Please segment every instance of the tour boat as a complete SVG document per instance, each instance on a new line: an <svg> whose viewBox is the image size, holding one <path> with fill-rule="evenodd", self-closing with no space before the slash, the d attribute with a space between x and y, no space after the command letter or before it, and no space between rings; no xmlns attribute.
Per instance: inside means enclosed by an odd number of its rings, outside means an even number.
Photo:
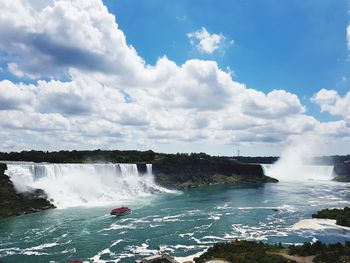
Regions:
<svg viewBox="0 0 350 263"><path fill-rule="evenodd" d="M113 209L110 213L111 215L122 216L120 215L125 215L131 212L131 209L125 206L124 206L117 208Z"/></svg>

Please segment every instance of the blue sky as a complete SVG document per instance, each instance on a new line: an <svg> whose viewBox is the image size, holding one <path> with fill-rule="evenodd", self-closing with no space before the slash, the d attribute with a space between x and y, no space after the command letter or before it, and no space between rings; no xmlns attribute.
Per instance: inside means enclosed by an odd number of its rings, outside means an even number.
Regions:
<svg viewBox="0 0 350 263"><path fill-rule="evenodd" d="M110 12L116 14L119 25L126 35L129 43L134 46L140 55L150 64L154 64L158 58L164 55L180 64L191 58L209 59L217 61L222 68L230 67L234 74L234 79L252 88L266 92L276 89L285 89L298 95L301 100L306 104L311 114L322 120L329 120L337 118L326 113L321 113L318 107L309 102L309 98L322 88L335 89L342 95L349 91L350 64L348 60L349 54L346 38L346 30L349 20L349 1L343 1L319 0L316 5L314 0L302 1L298 0L290 1L267 0L257 1L232 0L212 1L190 1L182 0L165 2L160 0L142 1L133 0L127 1L113 1L103 0ZM204 26L210 32L220 32L229 39L234 40L234 45L225 48L225 53L216 52L212 54L204 54L191 47L186 34Z"/></svg>
<svg viewBox="0 0 350 263"><path fill-rule="evenodd" d="M31 149L55 150L66 149L151 149L164 152L194 152L204 151L212 154L229 155L238 148L246 155L278 155L290 146L309 139L315 145L325 145L314 150L319 154L346 154L350 144L350 51L349 0L292 1L264 0L259 1L231 0L212 1L108 0L51 0L29 1L1 1L0 26L0 120L1 151Z"/></svg>

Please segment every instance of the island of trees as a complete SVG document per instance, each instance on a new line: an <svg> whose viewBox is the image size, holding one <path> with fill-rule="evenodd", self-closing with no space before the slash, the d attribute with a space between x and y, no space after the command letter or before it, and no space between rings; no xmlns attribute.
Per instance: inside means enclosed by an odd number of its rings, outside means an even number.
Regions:
<svg viewBox="0 0 350 263"><path fill-rule="evenodd" d="M333 219L336 220L336 224L342 226L350 227L350 208L348 207L343 208L345 209L324 209L312 215L313 218L329 219Z"/></svg>

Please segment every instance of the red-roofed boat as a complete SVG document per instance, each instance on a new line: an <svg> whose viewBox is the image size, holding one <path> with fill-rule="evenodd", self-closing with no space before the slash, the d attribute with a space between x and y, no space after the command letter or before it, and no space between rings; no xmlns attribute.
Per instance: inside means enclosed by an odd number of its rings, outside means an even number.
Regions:
<svg viewBox="0 0 350 263"><path fill-rule="evenodd" d="M120 216L128 214L131 212L131 209L125 206L124 206L117 208L113 209L110 213L112 215Z"/></svg>

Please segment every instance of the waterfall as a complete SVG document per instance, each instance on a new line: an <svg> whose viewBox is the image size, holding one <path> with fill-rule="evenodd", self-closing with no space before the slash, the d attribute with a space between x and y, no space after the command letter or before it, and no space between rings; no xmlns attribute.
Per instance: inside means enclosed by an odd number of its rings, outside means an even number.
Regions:
<svg viewBox="0 0 350 263"><path fill-rule="evenodd" d="M167 190L155 184L152 172L152 165L147 163L147 176L140 176L136 164L51 164L43 163L39 164L29 163L8 163L6 173L11 179L17 191L24 192L37 188L43 189L47 193L48 197L56 206L61 208L79 206L100 206L121 203L126 200L135 199L142 197L149 196Z"/></svg>
<svg viewBox="0 0 350 263"><path fill-rule="evenodd" d="M152 174L152 164L146 164L147 174Z"/></svg>
<svg viewBox="0 0 350 263"><path fill-rule="evenodd" d="M263 169L265 175L278 179L282 181L297 181L320 180L331 180L333 177L333 166L327 165L307 165L301 164L297 165L293 164L288 164L284 162L278 162L275 164L262 164Z"/></svg>

